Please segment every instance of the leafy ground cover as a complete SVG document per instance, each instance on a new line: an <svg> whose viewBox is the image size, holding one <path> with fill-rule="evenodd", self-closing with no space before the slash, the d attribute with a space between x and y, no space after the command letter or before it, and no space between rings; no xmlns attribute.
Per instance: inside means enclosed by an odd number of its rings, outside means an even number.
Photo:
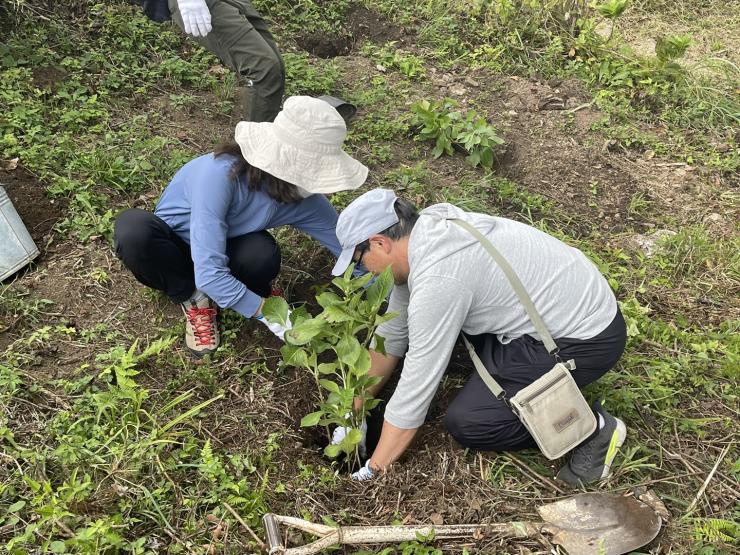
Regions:
<svg viewBox="0 0 740 555"><path fill-rule="evenodd" d="M268 511L342 524L462 523L531 518L537 504L570 492L551 480L557 467L533 451L514 455L464 452L445 435L441 419L446 405L471 371L463 349L457 350L417 444L395 470L369 485L350 482L344 469L323 456L327 433L301 427L301 419L318 410L314 376L280 364L280 343L257 326L227 312L222 317L224 348L203 366L190 363L180 339L183 327L177 306L139 286L114 257L109 242L114 213L127 206L150 207L180 164L227 138L235 123L232 74L168 25L154 25L129 3L75 0L53 3L14 0L0 4L0 178L43 254L29 269L0 285L0 542L9 553L258 553L262 514ZM665 501L672 518L646 553L732 553L737 547L740 466L737 442L739 344L738 125L737 13L732 2L609 1L589 9L584 1L428 0L423 3L261 0L255 3L270 19L285 54L290 94L335 93L358 104L360 113L350 132L349 148L372 168L367 187L390 186L421 205L444 201L529 222L586 251L610 279L629 324L629 350L617 368L588 391L625 419L630 433L611 479L593 489L626 492L648 485ZM285 259L279 283L289 301L320 313L315 297L328 284L331 261L311 240L280 230ZM549 548L533 541L516 544L503 541L440 543L421 540L381 551L415 554L446 552L550 553ZM339 194L331 198L339 208L355 195Z"/></svg>

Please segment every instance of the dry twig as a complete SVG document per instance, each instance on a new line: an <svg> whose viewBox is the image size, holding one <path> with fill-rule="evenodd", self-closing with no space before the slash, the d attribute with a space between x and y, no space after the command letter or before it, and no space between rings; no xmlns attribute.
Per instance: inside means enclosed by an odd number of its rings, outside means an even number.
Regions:
<svg viewBox="0 0 740 555"><path fill-rule="evenodd" d="M733 443L729 443L723 450L717 460L713 468L700 488L686 512L687 515L690 514L704 493L709 483L716 472L719 466L731 447L732 447Z"/></svg>

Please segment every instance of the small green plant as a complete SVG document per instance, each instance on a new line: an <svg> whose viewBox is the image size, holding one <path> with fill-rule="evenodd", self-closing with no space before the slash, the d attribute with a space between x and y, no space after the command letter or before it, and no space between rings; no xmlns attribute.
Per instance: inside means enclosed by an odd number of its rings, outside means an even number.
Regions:
<svg viewBox="0 0 740 555"><path fill-rule="evenodd" d="M494 148L504 143L503 139L498 136L496 129L474 110L468 110L465 114L455 109L460 106L455 100L448 98L439 101L431 102L424 100L414 103L411 108L412 112L412 126L419 128L418 137L423 140L435 140L435 145L432 154L436 159L444 153L450 155L456 150L460 150L468 155L466 159L473 167L479 165L490 169L494 161Z"/></svg>
<svg viewBox="0 0 740 555"><path fill-rule="evenodd" d="M293 327L285 334L286 344L281 350L285 365L306 368L316 383L319 409L303 417L300 426L343 426L351 429L340 444L327 446L324 451L327 456L336 457L341 453L353 455L359 463L358 446L361 440L360 423L379 402L369 394L369 388L378 383L378 378L369 376L371 341L375 350L383 352L383 339L374 332L380 324L395 317L395 313L378 314L393 285L392 275L389 267L371 283L372 274L352 278L354 265L350 265L343 276L335 278L332 283L338 288L341 294L325 291L315 297L324 310L312 318L303 306L293 311L289 318ZM288 323L288 304L280 297L272 297L265 302L263 313L269 320ZM333 355L328 359L321 354L328 352ZM361 404L355 404L355 399L361 399Z"/></svg>
<svg viewBox="0 0 740 555"><path fill-rule="evenodd" d="M415 55L406 52L396 47L396 41L391 41L380 47L369 44L363 49L363 54L372 57L376 63L386 68L392 68L396 69L409 78L416 78L424 76L425 72L425 68L423 59Z"/></svg>

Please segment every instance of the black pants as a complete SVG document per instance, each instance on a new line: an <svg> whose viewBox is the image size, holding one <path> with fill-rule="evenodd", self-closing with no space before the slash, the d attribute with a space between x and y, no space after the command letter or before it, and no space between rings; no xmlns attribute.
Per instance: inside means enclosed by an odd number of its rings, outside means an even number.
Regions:
<svg viewBox="0 0 740 555"><path fill-rule="evenodd" d="M504 402L497 399L481 379L476 371L449 406L445 423L451 435L463 446L482 451L510 451L536 446L534 440L521 422ZM484 365L510 397L549 371L554 366L554 358L550 356L542 343L528 336L524 336L504 345L499 342L495 336L487 334L470 338ZM577 367L573 374L575 381L581 388L599 378L616 364L623 352L626 341L626 326L620 310L605 331L588 340L569 339L565 338L556 340L562 360L574 359Z"/></svg>
<svg viewBox="0 0 740 555"><path fill-rule="evenodd" d="M121 213L115 221L114 244L117 256L143 285L165 292L174 302L182 302L188 299L196 289L193 263L189 245L183 240L162 220L151 212L133 207ZM266 298L271 294L271 282L279 274L281 259L280 249L273 237L265 230L227 239L226 248L230 272L252 291Z"/></svg>

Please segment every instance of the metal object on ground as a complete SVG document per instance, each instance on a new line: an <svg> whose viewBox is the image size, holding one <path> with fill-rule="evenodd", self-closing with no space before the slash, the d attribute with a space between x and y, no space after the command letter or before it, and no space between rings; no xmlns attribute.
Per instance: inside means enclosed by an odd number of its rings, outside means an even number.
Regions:
<svg viewBox="0 0 740 555"><path fill-rule="evenodd" d="M4 188L0 185L0 282L26 265L38 255L39 251L7 194Z"/></svg>
<svg viewBox="0 0 740 555"><path fill-rule="evenodd" d="M334 545L394 543L415 540L418 534L426 536L433 532L435 539L473 538L479 540L487 537L500 536L511 538L535 538L542 534L549 535L552 543L562 546L571 555L619 555L630 552L648 543L655 538L661 527L661 518L649 507L633 497L625 497L607 493L587 493L565 498L537 509L544 522L521 522L457 525L383 526L355 526L333 527L313 523L302 519L266 513L263 518L269 555L313 555ZM319 536L318 540L306 545L288 548L284 546L280 524Z"/></svg>
<svg viewBox="0 0 740 555"><path fill-rule="evenodd" d="M347 126L356 114L357 108L352 104L336 97L326 95L317 97L320 99L328 103L337 110L337 111L344 120Z"/></svg>

